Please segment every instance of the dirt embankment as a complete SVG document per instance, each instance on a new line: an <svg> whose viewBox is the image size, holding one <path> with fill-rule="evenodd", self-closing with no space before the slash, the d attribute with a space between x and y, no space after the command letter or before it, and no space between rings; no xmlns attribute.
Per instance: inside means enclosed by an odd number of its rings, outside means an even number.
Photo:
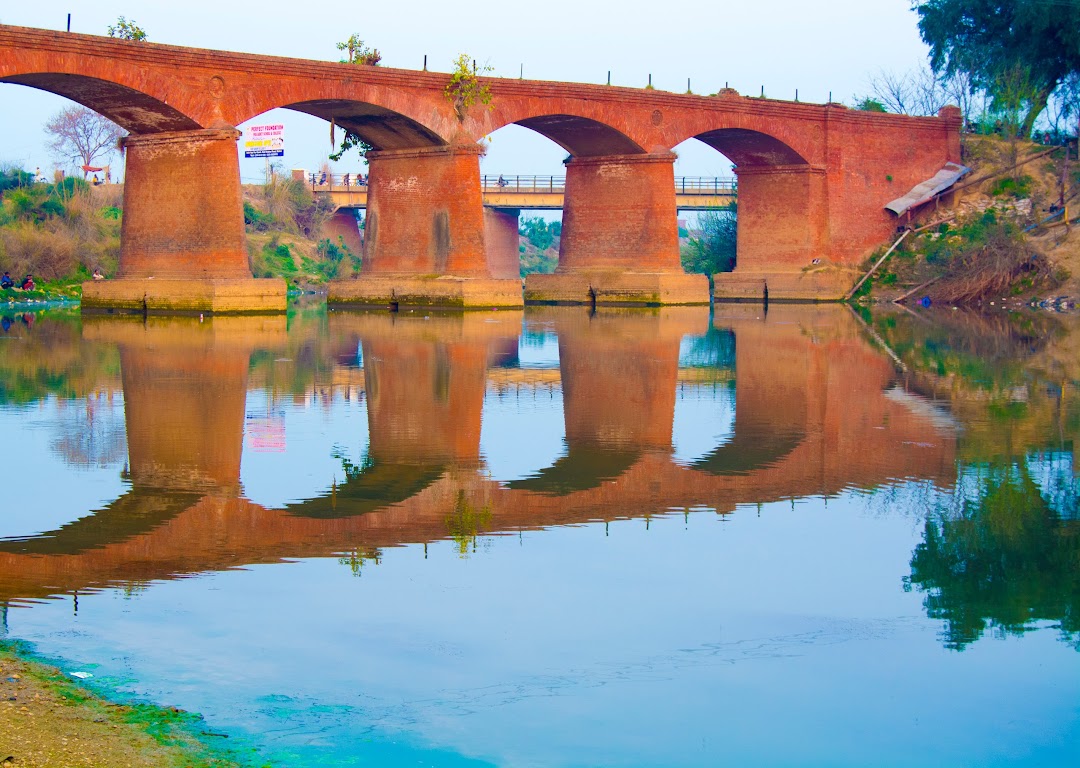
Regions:
<svg viewBox="0 0 1080 768"><path fill-rule="evenodd" d="M95 768L131 767L161 768L171 766L223 768L238 765L230 758L211 754L212 748L197 738L199 718L179 710L143 705L112 705L83 689L57 669L29 660L11 643L0 646L0 767L72 768L91 765Z"/></svg>
<svg viewBox="0 0 1080 768"><path fill-rule="evenodd" d="M937 201L923 206L906 226L911 230L898 248L874 274L872 287L863 291L871 301L926 300L939 304L978 306L1011 306L1038 305L1073 309L1080 292L1080 211L1080 166L1073 146L1071 163L1065 164L1065 148L1054 149L1026 142L1014 146L997 137L965 136L964 161L973 172ZM1072 226L1063 225L1062 203L1066 203ZM885 249L867 262L867 269Z"/></svg>

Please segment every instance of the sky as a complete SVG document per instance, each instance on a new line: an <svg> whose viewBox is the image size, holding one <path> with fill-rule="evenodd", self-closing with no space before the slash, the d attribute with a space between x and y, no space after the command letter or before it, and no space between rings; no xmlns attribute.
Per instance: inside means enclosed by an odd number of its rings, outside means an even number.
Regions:
<svg viewBox="0 0 1080 768"><path fill-rule="evenodd" d="M651 73L655 88L682 93L689 82L694 93L712 93L727 84L743 93L793 99L797 90L801 102L850 101L868 91L868 77L882 70L902 72L922 64L926 56L909 0L837 0L827 3L781 0L733 3L728 0L687 0L668 6L636 1L556 0L534 5L411 0L408 4L269 0L238 2L126 0L36 0L2 0L0 23L62 30L71 12L73 33L102 34L121 15L140 24L152 42L333 61L340 57L334 45L354 32L382 53L384 66L421 69L426 54L430 70L449 71L453 59L462 51L493 68L492 75L604 84L610 71L613 85L644 87ZM68 103L65 99L18 85L0 84L0 164L49 171L59 164L46 150L43 123ZM565 151L543 137L519 126L508 126L492 134L482 173L513 175L561 175ZM274 110L251 122L285 124L286 152L282 167L316 170L330 152L329 133L323 120L286 110ZM731 176L729 161L693 138L677 148L676 176ZM244 182L263 181L264 160L240 161ZM356 153L333 167L340 174L364 169Z"/></svg>

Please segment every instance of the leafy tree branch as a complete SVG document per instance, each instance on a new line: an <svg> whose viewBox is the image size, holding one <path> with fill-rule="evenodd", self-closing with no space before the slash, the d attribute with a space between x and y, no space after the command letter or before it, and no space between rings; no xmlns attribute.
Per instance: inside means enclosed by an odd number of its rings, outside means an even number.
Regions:
<svg viewBox="0 0 1080 768"><path fill-rule="evenodd" d="M469 109L477 103L481 104L491 109L491 94L490 87L480 81L480 75L492 72L492 67L486 65L478 68L475 62L468 54L462 53L455 60L451 78L444 92L446 99L453 105L459 121L464 121Z"/></svg>
<svg viewBox="0 0 1080 768"><path fill-rule="evenodd" d="M109 37L126 40L137 41L143 41L147 40L147 33L133 21L126 20L125 16L119 16L115 25L112 25L107 28L107 33Z"/></svg>

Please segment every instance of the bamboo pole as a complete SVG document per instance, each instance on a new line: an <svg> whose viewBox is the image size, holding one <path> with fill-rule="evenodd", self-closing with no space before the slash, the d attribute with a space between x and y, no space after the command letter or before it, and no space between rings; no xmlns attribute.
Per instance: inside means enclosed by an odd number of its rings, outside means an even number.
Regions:
<svg viewBox="0 0 1080 768"><path fill-rule="evenodd" d="M845 301L851 300L851 298L865 282L891 254L895 249L912 231L906 230L893 244L886 252L854 286L845 297Z"/></svg>
<svg viewBox="0 0 1080 768"><path fill-rule="evenodd" d="M863 319L854 308L848 305L854 316L857 321L892 360L896 367L904 373L908 373L908 368L883 338L867 323Z"/></svg>
<svg viewBox="0 0 1080 768"><path fill-rule="evenodd" d="M956 218L957 214L954 213L948 216L912 230L916 234L941 224L949 222Z"/></svg>
<svg viewBox="0 0 1080 768"><path fill-rule="evenodd" d="M901 304L912 295L924 288L925 288L941 279L939 276L925 282L906 292L892 301L896 304Z"/></svg>

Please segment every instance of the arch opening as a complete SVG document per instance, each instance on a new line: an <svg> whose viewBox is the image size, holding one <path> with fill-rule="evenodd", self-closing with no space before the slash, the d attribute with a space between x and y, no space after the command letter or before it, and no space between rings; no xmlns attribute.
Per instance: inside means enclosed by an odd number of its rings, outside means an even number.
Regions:
<svg viewBox="0 0 1080 768"><path fill-rule="evenodd" d="M143 134L191 130L197 130L203 127L191 118L165 103L140 91L113 82L87 76L64 73L29 73L2 78L0 82L23 85L70 99L108 118L130 133Z"/></svg>
<svg viewBox="0 0 1080 768"><path fill-rule="evenodd" d="M749 166L766 166L807 165L808 161L794 149L784 142L770 135L756 131L739 128L724 128L701 133L694 137L732 160L738 168Z"/></svg>
<svg viewBox="0 0 1080 768"><path fill-rule="evenodd" d="M283 105L283 108L308 114L330 122L360 137L377 150L410 149L447 146L448 142L427 127L401 113L366 102L346 100L322 99Z"/></svg>
<svg viewBox="0 0 1080 768"><path fill-rule="evenodd" d="M601 122L587 118L571 115L557 114L525 118L514 123L538 133L553 141L575 157L647 154L645 149L621 132Z"/></svg>

